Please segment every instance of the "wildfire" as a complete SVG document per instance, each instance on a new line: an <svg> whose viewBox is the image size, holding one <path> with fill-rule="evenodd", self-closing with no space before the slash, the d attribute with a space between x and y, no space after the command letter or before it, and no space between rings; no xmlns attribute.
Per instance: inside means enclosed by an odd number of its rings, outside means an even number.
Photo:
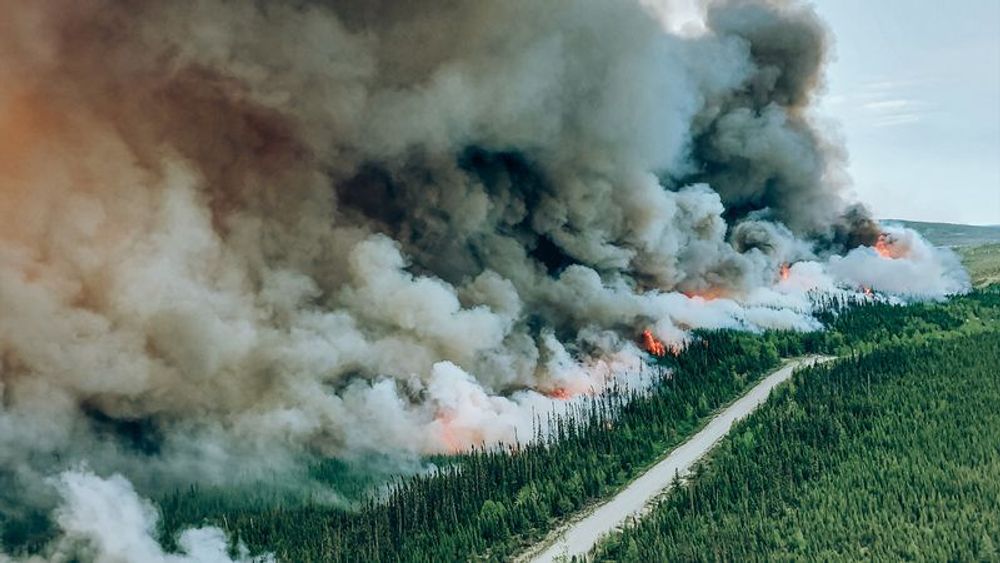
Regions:
<svg viewBox="0 0 1000 563"><path fill-rule="evenodd" d="M882 258L891 259L895 258L888 235L881 233L874 247L875 250Z"/></svg>
<svg viewBox="0 0 1000 563"><path fill-rule="evenodd" d="M781 281L787 281L790 277L790 265L787 263L782 263L780 267L779 274Z"/></svg>
<svg viewBox="0 0 1000 563"><path fill-rule="evenodd" d="M447 416L440 416L437 420L441 441L447 453L455 454L462 450L462 443L457 435L453 426L451 417Z"/></svg>
<svg viewBox="0 0 1000 563"><path fill-rule="evenodd" d="M666 344L654 336L650 329L645 329L642 333L642 345L643 349L652 355L658 357L665 357L668 352L675 357L680 355L683 350L683 345L676 343Z"/></svg>
<svg viewBox="0 0 1000 563"><path fill-rule="evenodd" d="M564 401L571 399L573 396L571 392L568 389L560 387L549 391L546 395L550 398L557 400Z"/></svg>
<svg viewBox="0 0 1000 563"><path fill-rule="evenodd" d="M464 426L457 422L454 414L446 411L438 412L438 414L434 424L443 453L456 454L467 450L472 446L483 442L484 436L477 430Z"/></svg>
<svg viewBox="0 0 1000 563"><path fill-rule="evenodd" d="M705 301L711 301L725 297L724 291L714 288L708 288L708 289L693 291L682 291L683 294L690 299L700 298Z"/></svg>
<svg viewBox="0 0 1000 563"><path fill-rule="evenodd" d="M873 295L873 292L871 288L867 286L862 286L862 290L865 296L869 296L869 297Z"/></svg>
<svg viewBox="0 0 1000 563"><path fill-rule="evenodd" d="M648 328L642 332L642 338L643 348L649 353L657 357L662 357L666 355L666 347L663 342L656 338Z"/></svg>

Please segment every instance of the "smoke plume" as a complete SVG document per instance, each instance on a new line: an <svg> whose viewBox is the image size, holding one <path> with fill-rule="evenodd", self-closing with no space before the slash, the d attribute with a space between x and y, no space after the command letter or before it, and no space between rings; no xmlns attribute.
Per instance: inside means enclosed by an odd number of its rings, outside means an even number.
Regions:
<svg viewBox="0 0 1000 563"><path fill-rule="evenodd" d="M98 474L123 473L143 491L195 480L221 483L294 468L315 456L418 455L531 436L532 416L557 408L560 398L599 389L611 378L642 386L637 339L645 328L672 345L698 327L817 329L806 291L857 291L860 285L929 297L965 289L958 266L909 232L892 235L901 252L888 258L875 252L881 229L849 195L844 152L810 112L830 50L828 31L805 3L764 0L711 2L699 33L675 33L643 2L572 1L212 0L54 0L11 3L0 23L0 483L0 513L16 513L27 501L56 502L46 477L84 461Z"/></svg>
<svg viewBox="0 0 1000 563"><path fill-rule="evenodd" d="M55 520L62 534L50 544L44 560L36 555L14 560L0 552L0 563L41 563L45 561L93 561L97 563L115 563L140 560L145 563L274 563L272 556L250 557L245 546L238 546L239 556L236 560L229 556L227 540L223 531L212 527L184 530L178 538L179 553L166 553L155 538L158 513L152 504L138 496L130 482L120 474L103 479L85 470L66 471L52 482L62 497L62 503L55 512Z"/></svg>

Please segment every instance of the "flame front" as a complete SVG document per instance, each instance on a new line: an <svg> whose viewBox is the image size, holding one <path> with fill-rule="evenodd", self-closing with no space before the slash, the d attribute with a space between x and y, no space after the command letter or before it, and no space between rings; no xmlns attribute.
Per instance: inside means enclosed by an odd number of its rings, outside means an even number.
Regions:
<svg viewBox="0 0 1000 563"><path fill-rule="evenodd" d="M706 302L724 298L728 296L722 289L716 288L705 288L707 289L682 291L683 295L690 299L695 300L699 299Z"/></svg>
<svg viewBox="0 0 1000 563"><path fill-rule="evenodd" d="M879 236L874 248L877 253L883 258L890 259L895 259L896 257L892 247L891 242L887 234L883 233L879 235Z"/></svg>
<svg viewBox="0 0 1000 563"><path fill-rule="evenodd" d="M643 331L642 336L643 348L649 353L657 357L664 357L666 354L666 347L664 343L656 338L649 329Z"/></svg>
<svg viewBox="0 0 1000 563"><path fill-rule="evenodd" d="M560 387L552 390L546 394L549 398L557 400L564 401L571 399L574 395L568 389Z"/></svg>
<svg viewBox="0 0 1000 563"><path fill-rule="evenodd" d="M779 274L781 281L787 281L790 277L790 265L787 263L782 263L780 267Z"/></svg>
<svg viewBox="0 0 1000 563"><path fill-rule="evenodd" d="M438 413L434 426L436 430L438 441L437 451L449 454L457 454L467 450L472 446L485 442L485 437L482 432L461 423L453 412L443 411Z"/></svg>

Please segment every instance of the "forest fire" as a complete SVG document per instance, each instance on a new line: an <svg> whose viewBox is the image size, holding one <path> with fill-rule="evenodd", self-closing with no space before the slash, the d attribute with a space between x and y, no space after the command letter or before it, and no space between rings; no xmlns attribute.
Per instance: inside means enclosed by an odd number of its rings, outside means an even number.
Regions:
<svg viewBox="0 0 1000 563"><path fill-rule="evenodd" d="M720 330L795 333L821 329L828 301L941 298L971 288L957 257L901 225L879 225L844 185L847 154L809 117L828 51L826 32L803 0L728 0L707 3L698 33L675 32L645 0L610 2L341 2L277 0L261 5L223 0L8 2L0 26L0 211L0 475L16 476L17 486L0 487L0 522L56 510L52 476L84 465L156 494L224 478L236 494L261 480L312 489L311 464L327 460L371 460L374 473L423 471L413 458L558 435L550 425L596 404L603 417L679 370L744 352L698 335ZM394 558L378 548L343 558ZM433 49L414 53L413 41L429 38ZM0 563L8 562L6 535L0 533Z"/></svg>
<svg viewBox="0 0 1000 563"><path fill-rule="evenodd" d="M779 276L781 281L787 281L790 277L790 271L791 269L789 263L782 263L779 270Z"/></svg>
<svg viewBox="0 0 1000 563"><path fill-rule="evenodd" d="M699 299L705 301L712 301L726 297L726 294L721 289L713 288L707 288L707 289L688 291L683 291L682 294L691 299Z"/></svg>
<svg viewBox="0 0 1000 563"><path fill-rule="evenodd" d="M878 255L887 259L893 259L897 258L894 253L888 236L885 232L879 235L879 236L874 248Z"/></svg>
<svg viewBox="0 0 1000 563"><path fill-rule="evenodd" d="M684 349L684 345L680 343L666 343L654 336L650 329L644 329L641 335L641 347L648 353L659 358L665 357L668 353L675 357L679 356Z"/></svg>
<svg viewBox="0 0 1000 563"><path fill-rule="evenodd" d="M654 356L659 357L665 357L668 352L673 356L678 356L682 350L681 344L666 344L654 336L650 329L645 329L642 334L642 346L645 351Z"/></svg>
<svg viewBox="0 0 1000 563"><path fill-rule="evenodd" d="M462 451L463 445L457 436L451 422L450 417L440 417L436 420L439 423L440 437L445 447L446 452L453 454Z"/></svg>
<svg viewBox="0 0 1000 563"><path fill-rule="evenodd" d="M466 450L472 445L479 443L482 439L478 432L472 432L467 428L460 427L456 424L455 415L447 412L440 412L435 421L438 431L438 436L444 453L453 454L457 454Z"/></svg>
<svg viewBox="0 0 1000 563"><path fill-rule="evenodd" d="M645 329L642 334L642 341L643 349L654 356L659 357L664 357L666 354L666 347L664 343L656 338L649 329Z"/></svg>
<svg viewBox="0 0 1000 563"><path fill-rule="evenodd" d="M873 296L873 291L871 287L862 285L861 288L864 295L869 297Z"/></svg>
<svg viewBox="0 0 1000 563"><path fill-rule="evenodd" d="M573 395L568 389L560 387L561 388L556 388L546 393L549 398L562 401L566 401L572 398Z"/></svg>

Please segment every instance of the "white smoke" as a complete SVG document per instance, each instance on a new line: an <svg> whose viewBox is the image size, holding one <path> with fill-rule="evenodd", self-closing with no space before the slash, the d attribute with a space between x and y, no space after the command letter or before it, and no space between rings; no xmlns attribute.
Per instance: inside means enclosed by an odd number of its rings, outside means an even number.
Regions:
<svg viewBox="0 0 1000 563"><path fill-rule="evenodd" d="M933 299L968 291L971 286L968 274L962 267L958 255L950 249L935 247L911 229L897 226L885 226L882 244L884 248L880 251L870 247L859 247L842 256L831 256L828 269L837 279L847 284L859 285L883 292L916 298Z"/></svg>
<svg viewBox="0 0 1000 563"><path fill-rule="evenodd" d="M271 555L250 557L244 545L237 546L238 556L234 559L229 554L227 539L223 531L212 526L185 530L178 536L179 553L166 553L155 538L159 516L155 507L137 494L130 482L120 475L102 478L86 470L66 471L55 480L55 486L63 500L53 515L60 532L58 538L52 541L44 556L16 558L0 553L0 563L31 563L75 561L81 560L96 563L124 563L140 561L144 563L265 563L275 561Z"/></svg>

